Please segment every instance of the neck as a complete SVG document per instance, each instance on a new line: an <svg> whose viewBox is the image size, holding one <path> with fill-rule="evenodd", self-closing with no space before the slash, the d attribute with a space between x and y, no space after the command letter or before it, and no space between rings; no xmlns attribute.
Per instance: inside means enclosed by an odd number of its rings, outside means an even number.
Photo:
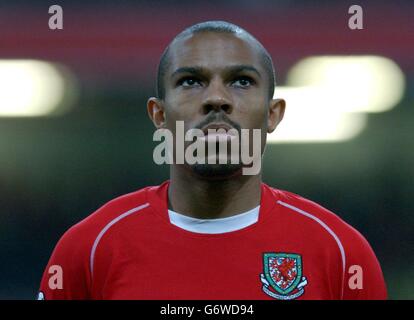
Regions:
<svg viewBox="0 0 414 320"><path fill-rule="evenodd" d="M203 219L211 219L228 217L234 215L250 210L256 207L260 204L261 190L261 174L249 176L245 175L241 175L227 179L221 180L209 180L200 178L190 171L182 166L172 165L170 171L170 183L168 193L168 202L169 209L193 217Z"/></svg>

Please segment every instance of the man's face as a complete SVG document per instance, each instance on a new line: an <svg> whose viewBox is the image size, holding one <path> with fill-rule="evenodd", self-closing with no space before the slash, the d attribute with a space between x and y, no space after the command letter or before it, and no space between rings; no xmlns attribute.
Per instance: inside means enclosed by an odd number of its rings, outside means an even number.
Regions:
<svg viewBox="0 0 414 320"><path fill-rule="evenodd" d="M184 131L194 128L202 129L215 124L225 124L240 131L240 129L261 129L261 152L263 152L266 141L266 134L269 130L269 104L268 87L269 79L262 64L260 52L253 42L232 34L205 32L188 36L177 41L170 47L170 65L163 80L165 84L165 98L163 104L165 120L163 127L172 131L175 137L176 121L184 121ZM234 172L241 168L241 165L196 166L192 169L213 174L223 172ZM193 142L185 142L187 146Z"/></svg>

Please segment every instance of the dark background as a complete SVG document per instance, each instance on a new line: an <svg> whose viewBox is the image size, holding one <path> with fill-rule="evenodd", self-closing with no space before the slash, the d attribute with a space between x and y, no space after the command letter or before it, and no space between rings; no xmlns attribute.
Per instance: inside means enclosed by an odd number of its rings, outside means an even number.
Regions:
<svg viewBox="0 0 414 320"><path fill-rule="evenodd" d="M350 141L335 143L272 144L267 147L264 163L264 181L274 187L291 191L318 202L358 229L370 242L382 266L391 299L414 299L414 272L413 268L414 184L413 109L414 45L414 3L410 1L359 1L364 10L364 30L352 31L348 28L348 8L354 2L342 1L212 1L207 3L192 1L90 1L0 1L0 58L35 58L64 64L77 76L79 87L79 98L71 110L60 117L14 118L0 118L0 299L35 299L44 268L57 241L66 230L112 198L168 179L168 167L154 165L152 158L154 128L146 115L146 99L154 93L155 70L161 53L170 40L180 31L191 24L207 20L225 20L238 24L256 36L269 51L274 60L278 83L284 84L287 69L304 56L327 54L374 54L389 57L399 64L406 77L406 88L403 100L391 111L368 115L368 125L360 135ZM62 5L64 14L64 30L48 30L48 7L53 4Z"/></svg>

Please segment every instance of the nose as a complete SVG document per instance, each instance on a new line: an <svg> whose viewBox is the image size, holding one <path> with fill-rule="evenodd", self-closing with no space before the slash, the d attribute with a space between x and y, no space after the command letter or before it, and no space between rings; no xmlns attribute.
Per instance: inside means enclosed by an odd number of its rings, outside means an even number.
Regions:
<svg viewBox="0 0 414 320"><path fill-rule="evenodd" d="M205 96L203 100L202 107L203 114L207 114L212 111L217 112L223 111L229 115L233 110L233 108L230 97L229 97L225 87L220 81L211 81L206 91L205 92Z"/></svg>

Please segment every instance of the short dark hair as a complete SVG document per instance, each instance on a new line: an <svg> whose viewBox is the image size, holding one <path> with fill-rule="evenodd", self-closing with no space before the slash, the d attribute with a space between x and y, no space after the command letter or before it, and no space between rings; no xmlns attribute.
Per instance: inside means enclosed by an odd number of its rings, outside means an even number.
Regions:
<svg viewBox="0 0 414 320"><path fill-rule="evenodd" d="M207 21L190 26L176 36L166 48L161 56L158 67L156 83L156 92L159 99L165 99L165 88L164 77L170 65L170 60L169 53L171 45L177 40L185 36L205 32L236 34L242 34L247 36L255 42L258 46L260 51L263 64L268 77L269 83L268 87L269 99L273 97L275 86L275 73L272 59L270 55L261 43L247 31L236 25L225 21Z"/></svg>

